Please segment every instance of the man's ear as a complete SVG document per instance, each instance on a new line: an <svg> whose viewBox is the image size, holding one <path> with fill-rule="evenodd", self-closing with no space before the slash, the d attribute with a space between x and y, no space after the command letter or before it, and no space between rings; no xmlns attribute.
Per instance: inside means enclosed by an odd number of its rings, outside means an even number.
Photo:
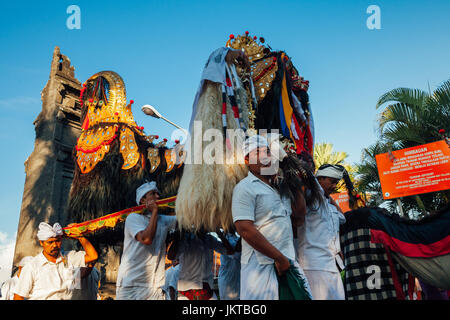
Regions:
<svg viewBox="0 0 450 320"><path fill-rule="evenodd" d="M244 162L247 166L249 163L249 155L246 155L244 158Z"/></svg>

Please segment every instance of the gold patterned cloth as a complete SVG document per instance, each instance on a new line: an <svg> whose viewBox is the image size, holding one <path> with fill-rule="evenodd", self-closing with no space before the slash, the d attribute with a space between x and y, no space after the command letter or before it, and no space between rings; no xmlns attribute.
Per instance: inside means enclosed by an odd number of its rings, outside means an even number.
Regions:
<svg viewBox="0 0 450 320"><path fill-rule="evenodd" d="M83 174L90 172L105 156L110 150L110 145L119 137L120 151L124 161L122 169L127 170L133 168L138 162L140 158L140 154L135 139L135 134L143 136L142 128L137 126L131 110L131 101L127 106L126 99L126 92L123 80L117 73L110 71L104 71L96 74L89 78L87 82L94 81L99 77L103 77L107 81L109 86L107 102L99 101L94 97L88 97L84 103L87 110L86 117L82 129L81 135L77 142L76 151L77 164Z"/></svg>

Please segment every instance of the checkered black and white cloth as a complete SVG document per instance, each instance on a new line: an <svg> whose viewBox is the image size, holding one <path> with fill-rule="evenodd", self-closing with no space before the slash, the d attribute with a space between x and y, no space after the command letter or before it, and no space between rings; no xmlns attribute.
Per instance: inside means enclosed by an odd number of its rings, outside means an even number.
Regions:
<svg viewBox="0 0 450 320"><path fill-rule="evenodd" d="M361 210L357 210L346 215L347 222L343 226L340 231L341 247L344 255L345 273L344 285L346 293L346 300L376 300L397 299L397 294L395 289L391 271L384 245L371 243L370 230L366 224L370 211L357 212ZM400 283L401 282L405 296L407 296L408 278L408 273L394 260L393 260Z"/></svg>

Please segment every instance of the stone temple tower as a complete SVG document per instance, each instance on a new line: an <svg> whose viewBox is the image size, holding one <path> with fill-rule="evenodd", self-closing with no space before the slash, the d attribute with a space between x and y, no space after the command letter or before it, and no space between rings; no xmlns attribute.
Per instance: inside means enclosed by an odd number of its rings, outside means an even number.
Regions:
<svg viewBox="0 0 450 320"><path fill-rule="evenodd" d="M37 240L36 233L40 222L45 221L51 224L59 222L63 227L72 222L69 218L66 210L75 167L72 152L81 133L81 107L79 101L80 92L82 85L75 77L74 69L69 58L61 53L59 47L55 47L53 54L49 79L41 93L42 109L34 122L36 135L34 149L32 153L25 162L25 171L26 175L13 262L13 269L24 256L33 256L41 252L42 248ZM101 248L96 266L101 272L101 279L102 285L99 292L104 296L115 296L115 286L122 248L121 244L117 246ZM64 239L63 244L64 250L78 249L78 241Z"/></svg>
<svg viewBox="0 0 450 320"><path fill-rule="evenodd" d="M19 220L13 265L15 266L24 256L37 254L42 250L36 236L38 226L41 221L48 221L49 223L60 222L63 227L68 223L65 211L67 200L73 177L74 165L71 154L81 131L80 119L81 111L78 99L82 83L75 78L74 69L67 57L60 53L60 49L55 47L53 54L49 79L41 93L42 109L34 122L36 135L34 149L32 153L25 162L25 169L26 177Z"/></svg>

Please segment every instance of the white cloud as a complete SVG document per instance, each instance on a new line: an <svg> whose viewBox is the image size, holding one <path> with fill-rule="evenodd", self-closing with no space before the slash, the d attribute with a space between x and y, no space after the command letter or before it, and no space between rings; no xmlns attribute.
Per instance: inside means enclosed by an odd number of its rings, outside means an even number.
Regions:
<svg viewBox="0 0 450 320"><path fill-rule="evenodd" d="M40 103L40 99L33 97L28 97L25 96L21 97L16 97L4 99L0 99L0 108L10 109L15 108L21 107L21 108L29 106L33 106L38 103Z"/></svg>
<svg viewBox="0 0 450 320"><path fill-rule="evenodd" d="M13 239L8 237L7 233L0 231L0 284L9 278L10 279L13 260L16 238L15 234Z"/></svg>
<svg viewBox="0 0 450 320"><path fill-rule="evenodd" d="M6 241L7 237L7 233L1 232L0 230L0 244L4 243Z"/></svg>

